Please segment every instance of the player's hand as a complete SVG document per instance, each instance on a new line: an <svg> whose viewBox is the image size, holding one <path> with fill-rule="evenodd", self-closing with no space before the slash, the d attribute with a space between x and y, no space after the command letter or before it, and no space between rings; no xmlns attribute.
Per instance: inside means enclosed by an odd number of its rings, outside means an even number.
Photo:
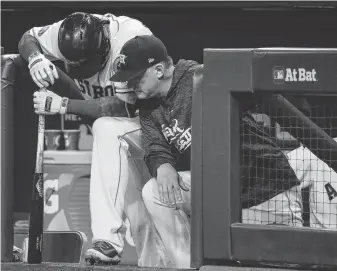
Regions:
<svg viewBox="0 0 337 271"><path fill-rule="evenodd" d="M33 95L33 101L34 105L35 113L44 115L65 114L67 110L68 98L62 97L61 97L53 92L48 90L44 91L36 91Z"/></svg>
<svg viewBox="0 0 337 271"><path fill-rule="evenodd" d="M33 80L39 88L48 87L50 83L52 86L57 78L59 78L59 76L55 66L52 62L47 59L46 59L44 55L40 53L35 55L29 59L29 62L28 67L30 71L30 74Z"/></svg>
<svg viewBox="0 0 337 271"><path fill-rule="evenodd" d="M185 191L189 190L183 182L180 176L170 163L166 163L157 168L157 177L156 179L158 184L159 198L160 201L171 206L174 206L182 200L182 196L181 189Z"/></svg>

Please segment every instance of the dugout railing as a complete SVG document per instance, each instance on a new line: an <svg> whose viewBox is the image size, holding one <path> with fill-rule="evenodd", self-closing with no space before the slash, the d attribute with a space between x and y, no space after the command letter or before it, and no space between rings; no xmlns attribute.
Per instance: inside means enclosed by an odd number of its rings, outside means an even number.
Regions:
<svg viewBox="0 0 337 271"><path fill-rule="evenodd" d="M240 108L246 102L254 103L254 99L264 99L271 109L282 108L286 113L282 118L278 118L293 136L293 134L304 144L313 144L317 154L336 171L337 144L332 138L308 118L283 96L290 94L303 95L337 95L337 49L264 48L260 49L204 49L204 65L195 72L194 83L192 129L192 214L191 267L198 268L207 265L220 265L242 264L287 267L337 269L337 230L324 230L307 227L297 227L277 225L257 225L241 223L240 164ZM288 69L301 69L312 73L303 73L300 81L286 75ZM308 141L308 133L316 139ZM296 126L301 129L291 129Z"/></svg>

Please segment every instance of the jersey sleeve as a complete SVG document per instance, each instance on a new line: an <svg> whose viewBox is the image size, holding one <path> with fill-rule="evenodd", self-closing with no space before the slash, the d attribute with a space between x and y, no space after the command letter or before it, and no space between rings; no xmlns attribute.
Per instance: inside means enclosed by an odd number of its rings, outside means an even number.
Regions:
<svg viewBox="0 0 337 271"><path fill-rule="evenodd" d="M44 55L48 59L52 61L55 60L65 60L65 59L61 53L58 46L58 34L61 23L62 24L63 20L60 21L49 25L39 27L35 27L29 30L28 33L29 34L35 38L36 38L39 43Z"/></svg>
<svg viewBox="0 0 337 271"><path fill-rule="evenodd" d="M137 36L144 35L152 35L152 33L149 28L139 21L135 19L129 18L124 18L123 22L120 23L119 29L115 36L112 39L112 46L113 54L115 57L119 54L121 49L126 42L133 38Z"/></svg>

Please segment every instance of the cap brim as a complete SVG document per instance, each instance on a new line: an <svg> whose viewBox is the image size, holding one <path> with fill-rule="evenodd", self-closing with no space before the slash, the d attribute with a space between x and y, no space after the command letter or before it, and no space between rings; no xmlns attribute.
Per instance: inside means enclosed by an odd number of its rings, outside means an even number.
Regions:
<svg viewBox="0 0 337 271"><path fill-rule="evenodd" d="M110 79L110 81L117 82L126 82L136 77L146 71L146 68L138 70L121 70L115 73Z"/></svg>

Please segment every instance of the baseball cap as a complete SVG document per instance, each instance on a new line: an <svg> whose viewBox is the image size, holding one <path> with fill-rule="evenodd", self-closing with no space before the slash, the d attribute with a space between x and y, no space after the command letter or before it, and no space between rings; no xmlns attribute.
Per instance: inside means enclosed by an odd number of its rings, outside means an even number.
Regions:
<svg viewBox="0 0 337 271"><path fill-rule="evenodd" d="M111 81L120 82L126 82L132 79L146 71L150 67L162 61L166 60L168 55L167 50L165 46L162 41L154 36L146 35L141 36L137 36L125 43L121 50L120 55L116 59L114 63L114 69L115 73L110 79Z"/></svg>

